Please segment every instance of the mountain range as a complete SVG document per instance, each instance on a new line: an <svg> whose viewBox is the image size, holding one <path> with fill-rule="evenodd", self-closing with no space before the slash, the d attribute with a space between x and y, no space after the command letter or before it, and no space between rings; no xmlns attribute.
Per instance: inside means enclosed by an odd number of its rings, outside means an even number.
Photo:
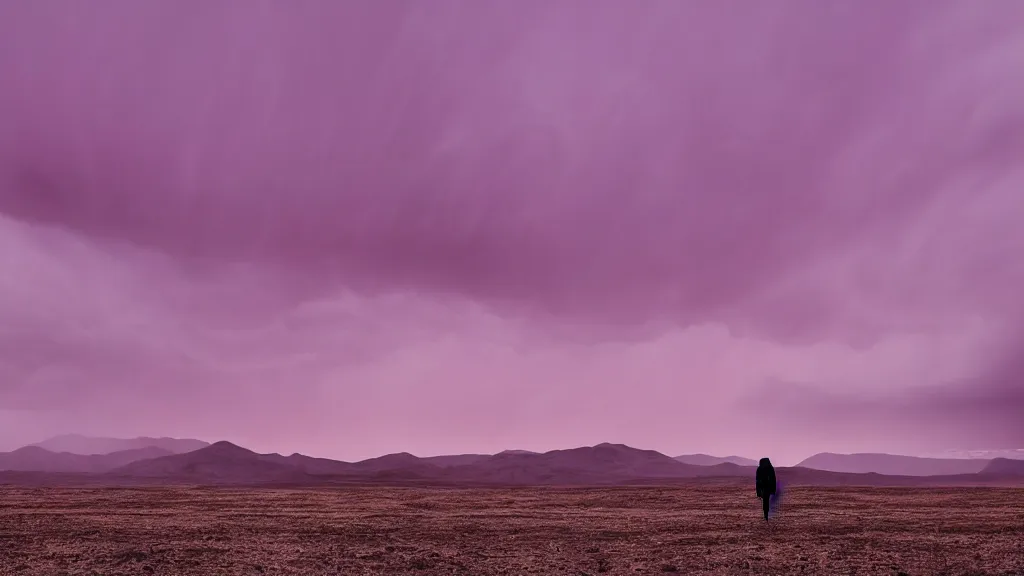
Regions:
<svg viewBox="0 0 1024 576"><path fill-rule="evenodd" d="M300 455L260 454L227 442L218 442L208 447L191 452L135 461L109 471L110 476L137 478L157 478L175 482L216 483L284 482L343 481L435 481L440 483L523 485L559 484L602 484L626 482L632 479L667 479L747 475L751 472L735 465L701 466L685 464L655 451L641 450L618 444L609 444L540 453L508 451L492 455L463 455L419 458L409 453L397 453L352 463Z"/></svg>
<svg viewBox="0 0 1024 576"><path fill-rule="evenodd" d="M719 457L699 454L670 457L658 452L611 443L539 453L513 449L492 455L472 454L420 457L401 452L352 463L303 455L261 454L225 441L211 444L197 440L135 438L130 440L64 436L0 454L0 482L45 482L311 485L365 483L426 483L450 485L596 485L671 482L716 479L750 482L757 462L737 456ZM778 469L781 478L791 484L899 486L906 485L1024 483L1024 461L1001 458L986 460L921 458L883 454L822 454L812 456L796 467ZM73 447L85 451L131 446L139 447L102 453L77 454L69 451L54 452L41 446Z"/></svg>

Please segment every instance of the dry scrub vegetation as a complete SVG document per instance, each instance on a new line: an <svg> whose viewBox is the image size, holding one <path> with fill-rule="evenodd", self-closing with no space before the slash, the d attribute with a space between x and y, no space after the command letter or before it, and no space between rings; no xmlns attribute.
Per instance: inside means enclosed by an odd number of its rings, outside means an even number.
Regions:
<svg viewBox="0 0 1024 576"><path fill-rule="evenodd" d="M1024 574L1024 489L852 489L792 488L787 496L784 513L772 529L766 528L750 486L716 486L564 489L544 488L494 489L356 488L304 490L186 488L34 488L0 487L0 574L53 575L65 574L163 574L174 575L295 574L309 575L418 574L711 574Z"/></svg>

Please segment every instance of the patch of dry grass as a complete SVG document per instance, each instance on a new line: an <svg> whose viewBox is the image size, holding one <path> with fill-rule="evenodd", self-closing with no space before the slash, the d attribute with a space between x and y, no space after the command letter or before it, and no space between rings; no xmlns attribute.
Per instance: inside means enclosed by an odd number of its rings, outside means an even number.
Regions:
<svg viewBox="0 0 1024 576"><path fill-rule="evenodd" d="M1024 489L852 489L790 488L783 517L770 529L765 526L750 486L705 487L556 489L540 488L462 490L413 488L353 488L324 490L214 489L209 488L79 489L0 487L0 574L51 575L66 574L197 574L339 574L343 575L396 574L769 574L1024 574Z"/></svg>

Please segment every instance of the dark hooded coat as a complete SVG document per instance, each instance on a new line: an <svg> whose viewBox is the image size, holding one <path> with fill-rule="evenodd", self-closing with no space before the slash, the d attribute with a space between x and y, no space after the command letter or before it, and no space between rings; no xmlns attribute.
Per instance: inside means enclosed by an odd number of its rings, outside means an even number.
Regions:
<svg viewBox="0 0 1024 576"><path fill-rule="evenodd" d="M768 458L761 458L756 473L756 486L757 496L760 498L768 497L776 494L777 486L776 474L773 466Z"/></svg>

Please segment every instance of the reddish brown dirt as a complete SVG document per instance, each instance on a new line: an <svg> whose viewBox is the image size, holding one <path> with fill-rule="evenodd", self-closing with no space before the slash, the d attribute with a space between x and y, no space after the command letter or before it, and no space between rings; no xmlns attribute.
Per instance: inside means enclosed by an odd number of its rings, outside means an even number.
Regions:
<svg viewBox="0 0 1024 576"><path fill-rule="evenodd" d="M790 488L783 515L772 529L765 526L753 491L746 485L662 488L567 489L539 488L468 490L405 488L357 488L322 490L171 488L0 488L0 573L33 575L88 574L248 575L255 574L349 575L448 574L715 574L1024 574L1024 489L964 489L878 488L872 489Z"/></svg>

